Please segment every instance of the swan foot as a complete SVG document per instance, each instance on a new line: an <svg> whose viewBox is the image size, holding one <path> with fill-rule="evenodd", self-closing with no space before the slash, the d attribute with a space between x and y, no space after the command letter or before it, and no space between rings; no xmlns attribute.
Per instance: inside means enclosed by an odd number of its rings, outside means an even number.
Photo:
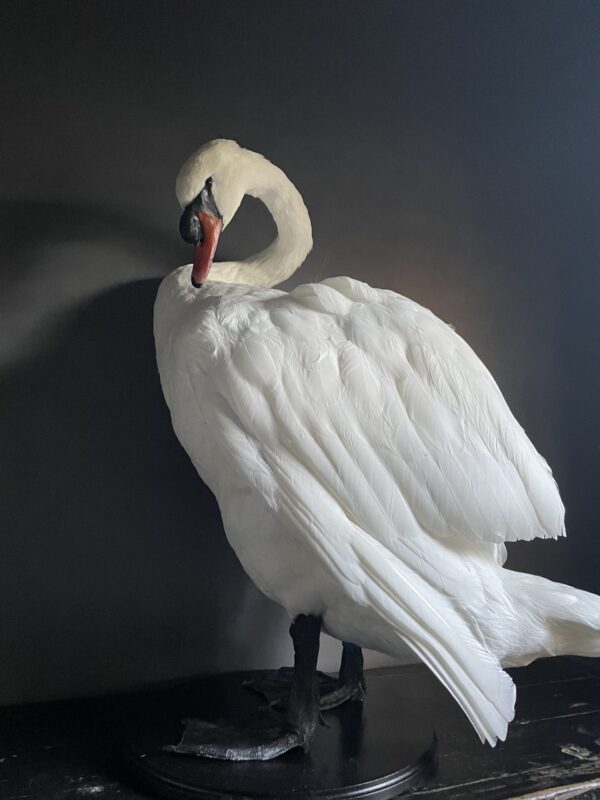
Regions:
<svg viewBox="0 0 600 800"><path fill-rule="evenodd" d="M319 715L319 695L316 666L318 656L321 618L311 615L298 615L290 627L294 648L294 664L284 717L279 715L271 708L266 709L268 719L256 720L241 727L192 719L184 720L185 727L181 740L177 745L170 745L162 749L172 753L196 755L214 759L237 761L263 761L272 759L300 746L307 753L314 738Z"/></svg>
<svg viewBox="0 0 600 800"><path fill-rule="evenodd" d="M244 687L258 694L265 699L270 707L279 711L284 711L290 694L295 670L291 667L282 667L273 675L242 682ZM318 671L316 674L319 693L321 699L338 688L339 684L337 679Z"/></svg>
<svg viewBox="0 0 600 800"><path fill-rule="evenodd" d="M366 696L366 687L359 683L355 685L346 684L339 686L331 692L321 696L320 711L327 711L337 708L345 703L349 701L358 702L363 702Z"/></svg>
<svg viewBox="0 0 600 800"><path fill-rule="evenodd" d="M363 668L363 658L361 648L353 644L344 642L339 675L337 679L320 672L316 672L319 694L319 703L320 711L333 710L348 701L362 702L366 695L366 684ZM277 710L285 710L290 693L294 675L294 668L288 667L281 667L275 676L246 681L243 686L256 692L266 699L270 707Z"/></svg>
<svg viewBox="0 0 600 800"><path fill-rule="evenodd" d="M196 719L184 720L185 729L180 742L176 745L165 746L164 751L186 755L193 755L207 758L232 761L264 761L273 759L299 746L308 752L310 741L284 723L280 724L275 723L271 726L240 728L225 724L216 724Z"/></svg>

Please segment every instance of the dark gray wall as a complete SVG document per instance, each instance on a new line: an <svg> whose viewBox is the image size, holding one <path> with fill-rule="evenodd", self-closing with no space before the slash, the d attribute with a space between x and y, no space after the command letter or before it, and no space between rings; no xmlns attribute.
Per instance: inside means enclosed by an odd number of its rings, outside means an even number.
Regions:
<svg viewBox="0 0 600 800"><path fill-rule="evenodd" d="M288 653L285 617L250 586L224 540L215 503L197 478L171 431L155 371L151 325L153 299L160 276L189 259L189 250L178 239L173 179L183 159L210 137L227 136L263 153L287 171L304 195L314 223L315 250L292 283L345 273L407 294L453 323L491 368L515 413L555 470L568 510L568 541L511 546L510 564L599 591L599 538L596 521L599 469L599 279L600 5L594 2L244 2L30 2L2 3L2 88L0 356L2 501L0 576L0 701L10 701L83 693L216 668L275 664ZM261 205L247 201L222 241L222 256L243 256L268 241L273 227ZM324 664L333 667L337 650L329 643Z"/></svg>

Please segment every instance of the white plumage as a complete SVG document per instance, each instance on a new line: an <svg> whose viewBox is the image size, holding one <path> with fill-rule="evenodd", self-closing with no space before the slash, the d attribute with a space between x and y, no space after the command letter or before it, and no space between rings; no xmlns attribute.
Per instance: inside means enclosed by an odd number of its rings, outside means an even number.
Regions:
<svg viewBox="0 0 600 800"><path fill-rule="evenodd" d="M506 541L564 536L564 509L550 469L514 418L490 373L455 331L424 308L402 296L343 276L301 286L288 293L270 287L288 277L301 263L312 246L310 222L300 195L280 170L260 156L225 140L216 140L198 151L183 167L177 182L179 201L187 207L211 176L216 204L227 225L246 192L262 198L275 217L279 236L268 249L248 261L213 265L209 281L199 290L192 285L190 265L177 269L162 281L155 306L155 336L161 381L177 436L219 502L228 539L249 576L265 594L286 608L292 618L299 614L321 615L324 629L334 637L395 656L406 642L450 690L484 741L503 739L514 712L515 688L502 666L522 665L539 656L566 653L600 655L600 597L503 568Z"/></svg>

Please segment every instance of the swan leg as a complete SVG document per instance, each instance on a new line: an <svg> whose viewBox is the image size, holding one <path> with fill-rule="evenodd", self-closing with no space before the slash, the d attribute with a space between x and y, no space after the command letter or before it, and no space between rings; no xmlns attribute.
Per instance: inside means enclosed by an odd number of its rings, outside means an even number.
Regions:
<svg viewBox="0 0 600 800"><path fill-rule="evenodd" d="M272 719L267 722L252 723L243 728L193 719L185 720L185 727L180 743L164 747L169 752L233 761L269 760L300 746L307 753L314 737L319 715L319 695L316 666L318 656L321 621L319 617L300 614L291 625L290 632L294 647L294 664L292 684L284 718L271 711Z"/></svg>
<svg viewBox="0 0 600 800"><path fill-rule="evenodd" d="M336 688L320 696L320 710L329 710L337 707L348 701L363 701L366 695L366 684L363 667L364 663L362 649L355 644L344 642L338 680Z"/></svg>
<svg viewBox="0 0 600 800"><path fill-rule="evenodd" d="M343 642L343 649L339 673L337 679L317 671L317 680L320 698L320 711L332 710L349 700L362 701L366 694L366 685L363 669L363 659L361 647L348 642ZM295 668L283 667L277 671L276 675L248 681L243 685L264 697L272 708L279 709L285 709L290 694Z"/></svg>

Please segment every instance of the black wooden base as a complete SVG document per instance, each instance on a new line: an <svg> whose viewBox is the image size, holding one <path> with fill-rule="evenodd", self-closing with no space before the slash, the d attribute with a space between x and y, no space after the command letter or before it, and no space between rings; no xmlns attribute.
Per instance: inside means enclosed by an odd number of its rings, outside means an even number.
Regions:
<svg viewBox="0 0 600 800"><path fill-rule="evenodd" d="M239 724L260 712L261 698L241 686L248 674L233 673L208 678L163 694L158 693L130 706L123 720L125 735L121 751L128 768L137 780L166 798L202 798L206 800L249 800L256 798L278 800L313 798L336 800L367 798L371 800L388 800L424 783L433 770L435 737L428 718L424 719L399 680L376 675L369 678L367 700L363 703L351 702L323 715L325 725L319 725L311 753L305 756L299 749L272 761L233 763L167 753L161 748L178 742L182 731L181 718L193 717L214 721L224 720Z"/></svg>

